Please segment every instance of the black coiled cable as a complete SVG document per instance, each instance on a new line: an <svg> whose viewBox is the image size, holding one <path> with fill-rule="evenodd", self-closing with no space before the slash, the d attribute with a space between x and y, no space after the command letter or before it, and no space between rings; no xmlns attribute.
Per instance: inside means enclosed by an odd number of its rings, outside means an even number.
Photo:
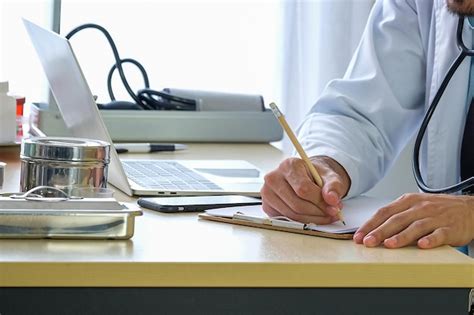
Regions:
<svg viewBox="0 0 474 315"><path fill-rule="evenodd" d="M144 67L137 61L131 58L121 59L115 44L109 32L103 27L99 25L91 23L86 23L75 28L66 35L66 39L70 39L74 35L83 29L92 28L101 31L105 36L112 50L115 61L115 63L109 71L107 79L107 85L109 96L112 101L116 100L113 92L112 81L113 74L117 69L118 71L122 82L127 92L139 107L145 110L196 110L196 101L192 99L184 98L173 95L160 91L150 89L148 76ZM136 94L131 88L126 78L122 65L124 63L130 63L136 66L141 72L143 79L145 88L140 90Z"/></svg>

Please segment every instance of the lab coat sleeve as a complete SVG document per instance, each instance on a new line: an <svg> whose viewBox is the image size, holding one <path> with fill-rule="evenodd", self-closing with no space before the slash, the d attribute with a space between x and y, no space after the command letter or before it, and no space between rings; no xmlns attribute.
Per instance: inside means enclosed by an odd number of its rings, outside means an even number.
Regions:
<svg viewBox="0 0 474 315"><path fill-rule="evenodd" d="M418 126L423 113L426 59L420 33L417 8L414 2L396 0L376 1L370 16L361 41L350 63L344 78L331 81L304 121L299 129L299 137L309 156L323 155L331 157L340 163L347 171L351 179L351 186L347 197L358 195L372 188L385 174L397 156L410 139Z"/></svg>

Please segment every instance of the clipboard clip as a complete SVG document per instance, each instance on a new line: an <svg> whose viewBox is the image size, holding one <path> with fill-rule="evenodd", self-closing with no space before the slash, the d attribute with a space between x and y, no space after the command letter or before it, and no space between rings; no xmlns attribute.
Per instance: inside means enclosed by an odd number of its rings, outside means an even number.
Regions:
<svg viewBox="0 0 474 315"><path fill-rule="evenodd" d="M311 230L318 225L312 223L307 224L300 222L292 220L284 216L279 216L268 218L255 217L246 215L241 212L237 212L233 215L233 219L245 221L254 223L292 229L305 230Z"/></svg>

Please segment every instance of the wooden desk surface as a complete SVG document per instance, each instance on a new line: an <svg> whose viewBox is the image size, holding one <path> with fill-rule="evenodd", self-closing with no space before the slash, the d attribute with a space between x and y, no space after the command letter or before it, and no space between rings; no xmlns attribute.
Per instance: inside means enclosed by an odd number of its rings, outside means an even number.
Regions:
<svg viewBox="0 0 474 315"><path fill-rule="evenodd" d="M9 240L0 240L0 286L97 286L152 287L445 287L474 288L474 260L447 246L431 250L419 250L415 247L393 250L381 248L365 248L350 241L332 240L314 237L197 220L197 214L165 214L144 210L144 216L137 218L135 236L129 241ZM282 153L270 145L248 144L192 144L188 151L153 154L153 158L178 158L183 159L232 158L247 159L265 171L273 169L283 157ZM0 147L0 160L8 163L6 171L6 182L1 192L18 191L19 175L19 149ZM134 200L117 191L116 197L121 200ZM134 158L145 158L151 155L133 155Z"/></svg>

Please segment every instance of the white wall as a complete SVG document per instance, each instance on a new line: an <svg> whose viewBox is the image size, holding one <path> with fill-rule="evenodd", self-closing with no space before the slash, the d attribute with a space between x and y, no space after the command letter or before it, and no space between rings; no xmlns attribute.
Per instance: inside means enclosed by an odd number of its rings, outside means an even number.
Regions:
<svg viewBox="0 0 474 315"><path fill-rule="evenodd" d="M45 77L39 61L34 51L22 22L22 18L26 18L40 25L50 28L52 21L52 0L0 0L0 79L9 81L10 85L10 90L13 94L26 96L27 101L43 101L47 100L48 92Z"/></svg>
<svg viewBox="0 0 474 315"><path fill-rule="evenodd" d="M177 0L119 0L62 0L61 34L65 35L73 28L85 23L93 23L100 24L108 30L117 45L121 58L133 58L142 63L149 75L151 88L158 90L166 87L257 94L263 95L265 100L273 100L276 94L277 47L281 7L278 1L257 1L201 0L197 1ZM77 34L70 40L93 93L99 96L98 102L107 102L109 98L106 88L107 73L114 62L110 48L105 38L99 31L88 29ZM136 90L143 88L143 82L136 68L126 63L124 68L132 88ZM117 99L131 100L124 90L116 72L114 76L114 89Z"/></svg>

